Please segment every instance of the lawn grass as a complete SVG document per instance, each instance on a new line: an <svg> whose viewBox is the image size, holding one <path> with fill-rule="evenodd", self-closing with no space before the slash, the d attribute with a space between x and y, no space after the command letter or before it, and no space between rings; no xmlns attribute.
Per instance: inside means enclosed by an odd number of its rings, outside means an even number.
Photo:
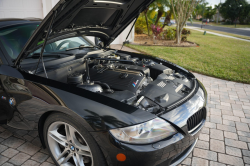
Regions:
<svg viewBox="0 0 250 166"><path fill-rule="evenodd" d="M144 53L162 58L177 64L191 71L227 80L246 83L250 84L250 42L243 41L222 37L217 36L210 34L203 35L203 33L198 31L192 30L192 34L187 39L200 45L199 47L175 47L153 46L127 45L129 47Z"/></svg>

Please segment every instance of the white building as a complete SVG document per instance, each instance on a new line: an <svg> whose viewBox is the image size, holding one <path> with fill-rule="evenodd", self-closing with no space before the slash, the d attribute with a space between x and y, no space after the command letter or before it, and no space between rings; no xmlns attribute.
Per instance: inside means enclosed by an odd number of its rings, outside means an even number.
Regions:
<svg viewBox="0 0 250 166"><path fill-rule="evenodd" d="M59 0L0 0L0 19L5 18L30 18L28 17L37 18L44 18L52 8ZM132 25L132 24L126 28L116 39L112 44L122 44L125 40L130 29ZM128 39L129 41L133 42L134 38L134 30L133 30L130 35Z"/></svg>

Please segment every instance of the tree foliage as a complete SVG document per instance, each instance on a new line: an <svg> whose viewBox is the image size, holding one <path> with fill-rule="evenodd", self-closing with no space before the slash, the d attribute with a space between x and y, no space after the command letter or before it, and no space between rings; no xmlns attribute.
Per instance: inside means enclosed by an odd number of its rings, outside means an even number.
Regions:
<svg viewBox="0 0 250 166"><path fill-rule="evenodd" d="M167 8L169 8L170 4L170 1L168 0L155 0L149 7L149 18L151 18L153 20L154 24L154 25L158 25L159 23L159 19L166 14Z"/></svg>
<svg viewBox="0 0 250 166"><path fill-rule="evenodd" d="M209 3L204 0L203 0L198 4L197 5L194 11L194 15L197 16L199 15L203 17L205 9L206 9L206 7Z"/></svg>
<svg viewBox="0 0 250 166"><path fill-rule="evenodd" d="M248 6L248 12L246 20L246 22L250 24L250 3Z"/></svg>
<svg viewBox="0 0 250 166"><path fill-rule="evenodd" d="M213 10L212 6L208 6L210 7L206 7L204 15L205 18L211 19L216 13L216 9L214 8Z"/></svg>
<svg viewBox="0 0 250 166"><path fill-rule="evenodd" d="M239 19L240 23L243 23L245 19L246 19L248 15L250 10L248 2L245 0L226 0L225 3L224 3L221 5L220 12L224 19L229 19L231 22L232 23L237 20Z"/></svg>
<svg viewBox="0 0 250 166"><path fill-rule="evenodd" d="M147 25L147 22L145 18L145 14L143 13L141 13L136 22L135 27L135 31L137 34L148 33L149 33L151 23L152 25L153 23L151 19L148 19L148 23ZM149 30L147 26L148 25L149 25Z"/></svg>
<svg viewBox="0 0 250 166"><path fill-rule="evenodd" d="M171 0L171 3L174 15L176 22L176 43L179 44L180 44L181 40L181 35L183 28L186 23L187 19L190 17L198 3L200 2L196 0Z"/></svg>

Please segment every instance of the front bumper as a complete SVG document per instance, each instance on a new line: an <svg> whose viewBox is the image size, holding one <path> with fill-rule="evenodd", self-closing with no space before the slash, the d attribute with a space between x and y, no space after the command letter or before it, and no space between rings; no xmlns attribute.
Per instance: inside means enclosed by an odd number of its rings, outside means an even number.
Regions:
<svg viewBox="0 0 250 166"><path fill-rule="evenodd" d="M162 118L173 124L175 128L180 132L170 137L152 144L140 145L135 145L123 143L115 139L107 132L93 132L91 133L99 145L107 161L108 165L123 166L163 166L171 165L172 166L177 165L183 161L192 151L197 141L202 128L205 123L205 118L192 130L188 130L187 121L189 118L201 109L206 109L206 105L207 95L206 91L200 82L200 87L196 94L189 100L179 107L176 108L167 113L160 116ZM116 155L120 153L125 154L127 158L124 162L120 162L116 159Z"/></svg>

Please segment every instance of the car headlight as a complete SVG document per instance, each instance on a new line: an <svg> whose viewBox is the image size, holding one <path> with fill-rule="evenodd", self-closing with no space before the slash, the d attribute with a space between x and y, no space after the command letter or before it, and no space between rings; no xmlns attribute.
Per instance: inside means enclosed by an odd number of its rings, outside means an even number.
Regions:
<svg viewBox="0 0 250 166"><path fill-rule="evenodd" d="M122 128L114 129L110 130L111 134L117 139L120 141L133 144L143 144L152 143L161 140L170 136L178 132L169 124L169 123L164 120L160 118L156 118L154 119L144 123L133 126Z"/></svg>

